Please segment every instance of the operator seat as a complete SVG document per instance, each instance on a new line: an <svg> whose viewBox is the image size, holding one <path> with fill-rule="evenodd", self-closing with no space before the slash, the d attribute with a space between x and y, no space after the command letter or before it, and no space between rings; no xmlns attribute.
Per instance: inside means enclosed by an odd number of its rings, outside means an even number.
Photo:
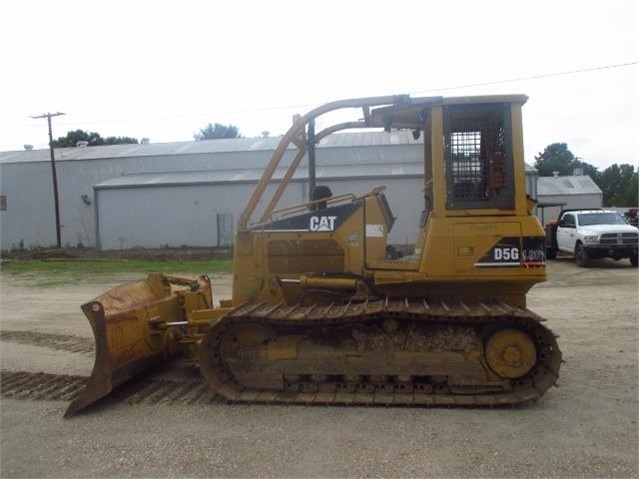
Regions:
<svg viewBox="0 0 639 479"><path fill-rule="evenodd" d="M332 193L331 189L327 186L323 185L317 185L314 189L311 195L311 201L325 200L332 197ZM311 205L311 210L314 211L325 209L327 206L327 201L320 201Z"/></svg>

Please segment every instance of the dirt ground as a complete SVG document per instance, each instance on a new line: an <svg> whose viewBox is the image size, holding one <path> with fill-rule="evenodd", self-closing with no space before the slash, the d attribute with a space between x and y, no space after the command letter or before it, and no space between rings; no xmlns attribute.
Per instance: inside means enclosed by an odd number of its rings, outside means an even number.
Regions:
<svg viewBox="0 0 639 479"><path fill-rule="evenodd" d="M560 337L558 341L565 359L558 388L553 388L536 404L506 409L478 409L232 405L201 392L198 378L189 376L188 381L197 382L188 402L170 391L171 383L150 378L149 390L137 389L71 419L61 418L68 404L63 391L27 395L11 394L11 386L33 380L45 383L66 374L74 378L89 376L93 364L91 331L78 306L111 287L138 277L121 275L106 277L102 283L36 288L26 279L17 282L0 273L0 363L3 374L0 433L0 477L499 477L638 477L639 420L638 379L638 273L627 261L602 260L585 269L576 267L571 259L560 259L549 264L549 282L535 287L529 295L529 308L548 319L547 325ZM216 298L230 296L230 276L212 277ZM157 375L191 374L178 367ZM17 370L32 374L17 377Z"/></svg>

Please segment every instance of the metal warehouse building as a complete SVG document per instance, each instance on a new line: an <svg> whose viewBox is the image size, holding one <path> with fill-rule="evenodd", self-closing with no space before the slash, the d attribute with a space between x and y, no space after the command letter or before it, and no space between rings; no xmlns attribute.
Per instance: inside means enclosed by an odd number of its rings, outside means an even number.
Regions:
<svg viewBox="0 0 639 479"><path fill-rule="evenodd" d="M279 142L279 138L241 138L193 142L66 148L55 149L62 230L62 244L70 246L93 246L103 249L118 249L138 247L224 246L232 243L235 224L263 170ZM321 140L316 150L317 182L330 187L334 195L347 193L364 194L381 185L387 186L386 196L397 220L388 238L393 244L410 244L415 242L420 212L423 207L423 144L408 131L336 133ZM0 219L1 249L27 248L56 245L56 235L51 166L49 150L0 152L0 193L2 200ZM308 200L307 172L303 164L277 207L284 207ZM536 197L536 170L526 164L528 192ZM282 177L293 155L292 150L274 176L275 181ZM264 206L259 204L256 219Z"/></svg>
<svg viewBox="0 0 639 479"><path fill-rule="evenodd" d="M75 246L79 244L107 249L172 246L217 246L231 243L235 223L278 142L279 138L241 138L195 142L67 148L55 149L63 245ZM390 235L390 241L399 244L414 242L422 202L423 145L407 131L377 132L335 134L323 139L317 147L317 181L330 187L334 194L350 193L363 194L380 185L386 185L390 205L398 219ZM56 241L55 221L49 150L0 152L0 193L3 198L0 228L2 249L55 245ZM282 207L301 202L308 198L306 171L302 167L278 206ZM285 166L275 174L275 179L281 178L293 152L284 161Z"/></svg>

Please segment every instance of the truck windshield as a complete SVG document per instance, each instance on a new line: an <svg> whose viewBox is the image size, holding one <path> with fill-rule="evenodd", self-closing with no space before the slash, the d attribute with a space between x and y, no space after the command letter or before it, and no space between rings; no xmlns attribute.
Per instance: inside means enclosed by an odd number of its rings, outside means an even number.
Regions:
<svg viewBox="0 0 639 479"><path fill-rule="evenodd" d="M620 214L616 213L587 213L578 215L578 219L579 225L583 226L596 225L609 225L626 224L626 222Z"/></svg>

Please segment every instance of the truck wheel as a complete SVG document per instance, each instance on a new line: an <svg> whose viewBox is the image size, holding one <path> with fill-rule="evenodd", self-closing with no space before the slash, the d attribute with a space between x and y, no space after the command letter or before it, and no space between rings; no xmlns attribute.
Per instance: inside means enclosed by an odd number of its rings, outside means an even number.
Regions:
<svg viewBox="0 0 639 479"><path fill-rule="evenodd" d="M581 243L577 243L575 250L575 258L576 264L580 267L586 267L590 259L588 253Z"/></svg>
<svg viewBox="0 0 639 479"><path fill-rule="evenodd" d="M629 257L631 265L635 267L639 266L638 265L638 256L639 255L635 254Z"/></svg>
<svg viewBox="0 0 639 479"><path fill-rule="evenodd" d="M557 249L556 249L552 247L547 247L546 250L546 258L552 260L554 260L556 257L557 253Z"/></svg>

